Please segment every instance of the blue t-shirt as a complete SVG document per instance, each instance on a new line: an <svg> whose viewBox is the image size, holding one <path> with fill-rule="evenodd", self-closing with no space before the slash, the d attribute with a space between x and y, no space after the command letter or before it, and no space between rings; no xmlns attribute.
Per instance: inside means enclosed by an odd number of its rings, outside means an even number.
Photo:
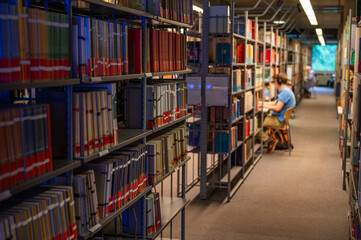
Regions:
<svg viewBox="0 0 361 240"><path fill-rule="evenodd" d="M295 97L292 91L289 87L285 86L278 94L278 99L277 101L284 103L284 105L280 112L274 112L273 114L281 123L284 119L284 115L287 109L292 107L296 105Z"/></svg>

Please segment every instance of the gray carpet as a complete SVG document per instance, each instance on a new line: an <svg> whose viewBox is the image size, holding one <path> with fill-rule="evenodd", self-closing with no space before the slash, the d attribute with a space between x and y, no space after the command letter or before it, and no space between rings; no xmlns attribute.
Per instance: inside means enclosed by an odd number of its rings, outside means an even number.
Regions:
<svg viewBox="0 0 361 240"><path fill-rule="evenodd" d="M276 151L271 154L266 154L257 165L233 198L230 203L223 203L225 193L218 191L203 201L196 196L186 209L186 239L265 239L269 240L284 239L333 239L337 240L348 239L347 198L347 193L342 190L340 155L338 148L338 138L335 99L331 91L326 88L319 88L315 97L303 100L297 109L295 119L291 121L292 138L295 147L290 158L285 151ZM173 224L173 237L180 238L179 225L179 216ZM193 191L200 192L197 187Z"/></svg>

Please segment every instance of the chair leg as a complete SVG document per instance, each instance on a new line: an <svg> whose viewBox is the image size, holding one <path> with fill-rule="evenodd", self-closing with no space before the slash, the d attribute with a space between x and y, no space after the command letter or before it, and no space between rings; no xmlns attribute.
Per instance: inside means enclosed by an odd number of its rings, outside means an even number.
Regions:
<svg viewBox="0 0 361 240"><path fill-rule="evenodd" d="M290 126L288 123L287 125L288 131L287 129L289 143L288 144L289 152L289 156L291 156L291 150L292 152L291 143L292 145L291 137L291 133Z"/></svg>

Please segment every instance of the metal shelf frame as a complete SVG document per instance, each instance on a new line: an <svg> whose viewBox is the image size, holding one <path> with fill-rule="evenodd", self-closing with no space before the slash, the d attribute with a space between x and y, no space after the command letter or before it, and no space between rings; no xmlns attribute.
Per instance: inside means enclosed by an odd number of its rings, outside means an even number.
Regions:
<svg viewBox="0 0 361 240"><path fill-rule="evenodd" d="M205 89L202 87L201 124L201 143L200 150L201 154L200 179L200 199L207 199L207 191L209 187L219 187L220 183L223 188L227 188L227 201L230 201L235 192L244 180L245 172L244 166L245 146L247 140L251 141L251 156L249 160L253 165L256 158L254 155L255 149L255 134L256 129L249 129L252 133L249 137L245 138L245 133L243 130L243 136L240 140L236 148L232 149L230 143L228 152L222 153L212 153L207 150L207 137L208 131L207 127L209 124L207 120L207 109L205 95ZM266 43L257 39L251 39L245 36L233 33L235 19L234 18L234 2L231 3L230 12L230 26L231 32L223 34L209 34L209 25L210 21L209 10L210 5L208 1L203 3L203 23L202 54L202 69L201 74L202 82L202 86L205 86L207 76L209 76L208 69L209 64L208 59L208 36L215 36L229 37L231 42L231 52L233 52L234 41L239 41L245 44L245 53L247 53L247 44L252 44L256 50L259 45L262 52L263 50L263 58L262 63L234 63L231 54L230 64L226 65L231 69L229 76L229 86L231 86L231 80L233 77L233 69L236 68L246 69L251 67L256 68L260 67L263 68L262 78L265 79L265 71ZM240 127L245 129L246 123L245 119L249 116L253 119L261 112L255 112L256 106L254 105L250 110L244 111L237 119L228 122L228 143L232 141L231 131L230 130L233 124L237 123L241 120L244 120ZM248 91L253 92L253 103L256 104L256 94L259 94L259 100L263 100L263 92L264 84L262 80L262 89L255 89L254 86L234 92L229 87L228 96L228 106L232 105L232 96L240 95ZM228 158L228 162L224 163L219 159L219 166L208 172L207 165L207 154L219 155L218 159ZM219 167L223 169L223 164L226 169L224 177L216 181L212 181L212 184L207 184L210 174ZM239 172L242 176L240 180L233 187L231 172L235 173L232 169L239 167ZM258 36L258 31L261 26L265 31L267 26L266 22L259 26L258 17L253 19L256 25L255 35ZM245 21L248 21L248 11L244 11ZM263 114L260 114L261 122L261 128L263 128ZM254 51L253 59L256 60L256 51ZM246 82L246 74L242 80L242 82ZM232 119L232 114L230 110L229 119ZM247 32L247 23L245 26L245 32ZM267 32L264 31L264 39ZM223 64L214 64L221 66ZM237 161L239 165L235 164Z"/></svg>
<svg viewBox="0 0 361 240"><path fill-rule="evenodd" d="M99 158L111 152L133 143L140 141L146 144L147 138L164 131L170 130L185 122L192 115L188 114L165 125L154 129L146 129L146 93L147 81L150 79L160 79L165 76L172 76L162 80L165 82L182 82L186 83L186 75L193 71L186 69L180 71L160 72L147 72L147 48L149 48L149 41L146 32L149 27L162 28L170 28L183 34L187 37L187 30L192 25L181 22L170 20L141 11L109 3L99 0L81 0L86 4L87 8L80 8L72 5L72 0L62 0L54 5L52 0L45 0L40 2L36 2L31 0L24 0L26 8L32 6L65 13L69 16L69 33L73 33L72 16L76 15L89 16L97 16L100 18L113 19L124 19L137 25L142 27L142 73L112 76L105 76L81 78L58 79L43 81L21 82L0 84L0 94L7 95L8 91L24 89L47 88L55 88L64 93L64 98L60 100L64 102L65 112L65 131L66 155L65 159L53 159L53 170L38 176L23 183L11 187L10 189L0 193L0 202L16 194L21 194L23 191L28 190L44 182L64 174L67 185L73 185L73 170L76 169L89 162ZM87 157L74 159L72 137L73 130L72 121L72 101L73 85L114 82L130 80L139 78L142 89L142 129L118 129L119 143L111 148ZM165 176L162 180L167 178L173 174L182 172L181 180L182 184L179 196L170 202L165 201L164 209L175 206L172 211L172 213L168 219L162 219L162 227L153 235L158 236L163 231L166 226L170 224L174 217L181 213L181 239L185 239L185 207L189 201L185 197L185 182L186 170L185 166L190 158L188 157L176 167L176 168ZM81 239L88 239L98 234L104 226L111 224L124 211L138 201L143 201L142 209L143 215L140 221L142 228L140 235L142 239L146 239L145 226L145 197L152 189L155 185L150 185L145 187L142 192L119 209L115 211L108 216L99 220L99 224L84 234L77 236ZM69 52L71 53L73 48L71 37L69 37ZM187 66L186 57L186 52L187 40L184 44L185 66ZM69 60L69 66L73 66L71 57ZM71 69L70 77L75 70L77 69ZM161 216L168 216L166 212ZM182 75L182 81L178 79ZM32 96L32 99L37 99Z"/></svg>

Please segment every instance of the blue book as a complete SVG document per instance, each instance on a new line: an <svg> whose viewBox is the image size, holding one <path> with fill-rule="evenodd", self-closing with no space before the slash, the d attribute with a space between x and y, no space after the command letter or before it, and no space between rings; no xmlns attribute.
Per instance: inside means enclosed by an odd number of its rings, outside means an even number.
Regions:
<svg viewBox="0 0 361 240"><path fill-rule="evenodd" d="M231 62L231 44L229 43L217 43L216 46L216 64L230 64Z"/></svg>
<svg viewBox="0 0 361 240"><path fill-rule="evenodd" d="M214 148L216 153L228 152L229 139L228 138L229 134L227 133L218 133L217 131L214 141L215 146Z"/></svg>

